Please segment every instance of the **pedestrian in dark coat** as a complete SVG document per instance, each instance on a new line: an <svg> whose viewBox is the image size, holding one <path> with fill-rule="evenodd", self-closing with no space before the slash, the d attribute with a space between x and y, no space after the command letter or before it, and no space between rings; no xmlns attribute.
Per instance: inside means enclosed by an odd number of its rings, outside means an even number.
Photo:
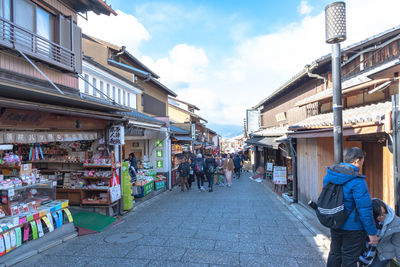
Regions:
<svg viewBox="0 0 400 267"><path fill-rule="evenodd" d="M213 155L208 154L206 157L205 162L205 173L207 177L209 186L209 192L213 192L213 189L214 175L217 165L215 159L211 156Z"/></svg>
<svg viewBox="0 0 400 267"><path fill-rule="evenodd" d="M186 157L183 157L180 164L179 163L178 171L180 175L181 181L181 191L185 191L184 190L185 185L188 191L190 189L188 181L190 173L190 166L188 162L186 161Z"/></svg>

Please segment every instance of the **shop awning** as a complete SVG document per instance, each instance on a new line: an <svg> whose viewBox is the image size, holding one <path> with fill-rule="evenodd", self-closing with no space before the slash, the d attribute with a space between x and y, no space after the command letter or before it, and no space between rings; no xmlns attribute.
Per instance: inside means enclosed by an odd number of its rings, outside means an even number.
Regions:
<svg viewBox="0 0 400 267"><path fill-rule="evenodd" d="M279 145L279 143L275 142L275 139L279 137L277 136L273 137L254 137L250 139L249 139L245 142L250 145L265 147L276 149L278 149Z"/></svg>
<svg viewBox="0 0 400 267"><path fill-rule="evenodd" d="M22 109L34 111L40 111L67 115L78 116L108 120L114 120L123 121L123 117L119 114L96 111L77 108L61 106L57 106L48 104L32 102L21 100L0 97L0 107L18 109Z"/></svg>
<svg viewBox="0 0 400 267"><path fill-rule="evenodd" d="M137 110L133 110L129 112L124 112L120 113L122 114L128 119L130 124L134 124L140 126L140 125L158 128L165 125L165 122L162 121L154 118L143 113L137 111Z"/></svg>
<svg viewBox="0 0 400 267"><path fill-rule="evenodd" d="M193 140L191 137L187 136L174 136L174 140L175 139L179 141L183 141L192 142Z"/></svg>
<svg viewBox="0 0 400 267"><path fill-rule="evenodd" d="M189 132L181 128L177 127L173 125L169 125L169 127L172 133L177 134L189 134Z"/></svg>

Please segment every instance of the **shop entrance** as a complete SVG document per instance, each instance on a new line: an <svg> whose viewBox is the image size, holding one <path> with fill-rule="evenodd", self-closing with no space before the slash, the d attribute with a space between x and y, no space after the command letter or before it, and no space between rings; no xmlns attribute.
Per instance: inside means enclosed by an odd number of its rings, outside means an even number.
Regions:
<svg viewBox="0 0 400 267"><path fill-rule="evenodd" d="M370 194L372 198L378 198L383 199L383 150L384 146L382 143L374 142L363 142L362 147L366 154L365 161L363 167L363 174L367 176L367 182Z"/></svg>

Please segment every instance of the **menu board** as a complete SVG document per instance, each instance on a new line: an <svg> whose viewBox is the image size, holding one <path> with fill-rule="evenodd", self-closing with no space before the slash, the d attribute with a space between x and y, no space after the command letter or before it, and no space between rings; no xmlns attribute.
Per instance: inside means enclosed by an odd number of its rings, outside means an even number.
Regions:
<svg viewBox="0 0 400 267"><path fill-rule="evenodd" d="M287 171L286 167L282 166L274 166L273 175L273 183L276 184L287 184Z"/></svg>

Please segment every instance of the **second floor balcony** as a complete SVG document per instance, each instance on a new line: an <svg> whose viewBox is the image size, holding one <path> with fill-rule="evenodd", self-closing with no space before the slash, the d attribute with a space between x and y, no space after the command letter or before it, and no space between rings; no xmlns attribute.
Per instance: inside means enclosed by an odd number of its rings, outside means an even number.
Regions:
<svg viewBox="0 0 400 267"><path fill-rule="evenodd" d="M6 47L12 50L19 50L28 56L37 60L44 62L64 71L77 72L77 70L76 57L74 52L41 36L22 27L4 18L0 17L0 46Z"/></svg>

